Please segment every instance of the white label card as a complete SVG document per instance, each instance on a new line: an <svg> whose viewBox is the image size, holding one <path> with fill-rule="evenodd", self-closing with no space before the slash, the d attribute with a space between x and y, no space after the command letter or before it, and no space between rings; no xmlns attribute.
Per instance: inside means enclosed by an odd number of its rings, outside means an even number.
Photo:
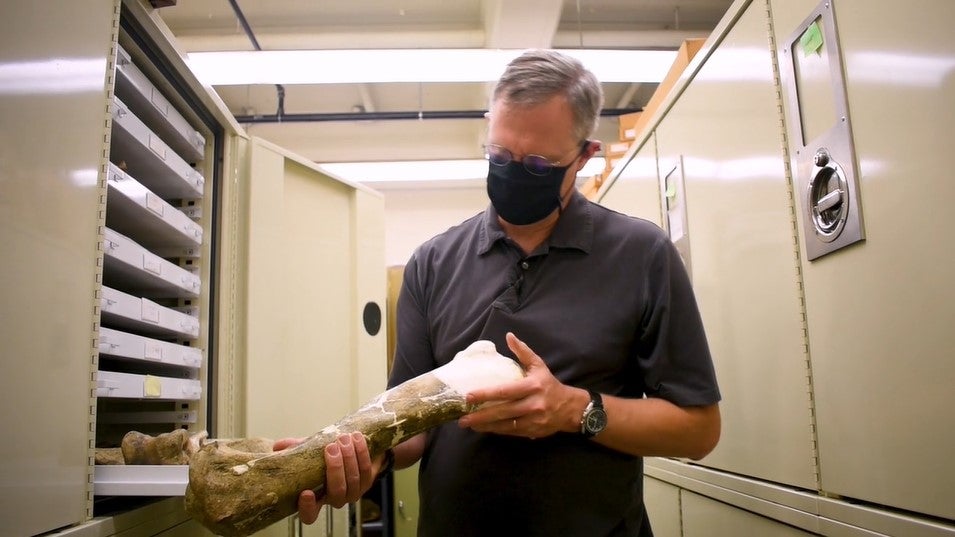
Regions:
<svg viewBox="0 0 955 537"><path fill-rule="evenodd" d="M142 320L149 322L159 324L160 311L158 305L144 298L142 301L142 311L141 316Z"/></svg>
<svg viewBox="0 0 955 537"><path fill-rule="evenodd" d="M146 204L147 208L159 216L163 216L164 212L165 202L158 196L151 192L147 192L146 197Z"/></svg>
<svg viewBox="0 0 955 537"><path fill-rule="evenodd" d="M149 134L149 146L152 151L163 160L166 160L166 146L159 138L152 134Z"/></svg>
<svg viewBox="0 0 955 537"><path fill-rule="evenodd" d="M157 258L147 253L143 253L143 269L147 271L156 275L162 275L162 267L160 259Z"/></svg>
<svg viewBox="0 0 955 537"><path fill-rule="evenodd" d="M152 92L151 99L153 104L159 112L161 112L164 116L168 116L168 110L170 105L158 90L154 88Z"/></svg>
<svg viewBox="0 0 955 537"><path fill-rule="evenodd" d="M162 361L163 357L163 348L159 343L155 342L145 342L144 358L151 360Z"/></svg>

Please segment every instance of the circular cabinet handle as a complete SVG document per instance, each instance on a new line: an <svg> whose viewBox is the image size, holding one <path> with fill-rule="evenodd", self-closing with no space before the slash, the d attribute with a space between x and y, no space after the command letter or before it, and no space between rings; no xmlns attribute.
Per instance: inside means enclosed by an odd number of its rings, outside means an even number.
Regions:
<svg viewBox="0 0 955 537"><path fill-rule="evenodd" d="M815 166L812 171L812 176L808 184L806 195L806 204L817 237L824 242L831 242L837 238L844 228L847 220L849 203L848 186L845 174L837 162L832 159L828 151L824 148L820 148L816 153L814 160Z"/></svg>
<svg viewBox="0 0 955 537"><path fill-rule="evenodd" d="M362 316L364 328L369 335L373 336L377 335L381 327L382 321L382 311L380 306L374 302L369 302L364 305Z"/></svg>

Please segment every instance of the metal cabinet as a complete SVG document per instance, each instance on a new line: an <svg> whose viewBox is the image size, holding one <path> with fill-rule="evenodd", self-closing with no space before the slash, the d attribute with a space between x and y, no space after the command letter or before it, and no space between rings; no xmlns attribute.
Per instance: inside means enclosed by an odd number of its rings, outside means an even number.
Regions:
<svg viewBox="0 0 955 537"><path fill-rule="evenodd" d="M722 391L723 434L717 449L701 462L706 465L775 482L811 489L817 486L808 360L799 273L793 235L791 197L781 145L783 141L766 12L755 5L743 12L717 46L706 49L706 59L656 129L660 178L682 178L660 188L667 204L680 210L679 233L692 262L692 277ZM663 218L673 236L675 218Z"/></svg>
<svg viewBox="0 0 955 537"><path fill-rule="evenodd" d="M662 227L660 184L658 173L655 136L651 133L636 149L630 149L633 153L623 168L600 193L599 203L611 209L648 220Z"/></svg>
<svg viewBox="0 0 955 537"><path fill-rule="evenodd" d="M9 442L0 447L0 533L7 535L193 535L205 533L190 521L181 504L186 468L113 467L102 473L94 465L94 447L114 441L131 428L154 434L178 428L209 431L213 436L261 435L274 437L311 434L377 394L385 386L385 339L380 311L385 295L383 200L378 193L319 173L311 163L245 134L219 100L190 74L165 27L148 3L137 0L98 0L89 2L55 2L40 11L28 2L5 2L0 9L0 155L0 239L8 262L0 269L5 293L0 331L6 353L0 383L7 409L2 422L12 438L37 440ZM334 536L350 532L349 510L334 511ZM299 532L292 519L278 523L284 534Z"/></svg>
<svg viewBox="0 0 955 537"><path fill-rule="evenodd" d="M673 459L646 459L647 476L680 488L682 535L955 535L955 467L948 463L955 441L947 410L955 400L948 380L955 377L952 359L955 292L948 283L950 224L942 217L955 193L945 158L955 106L951 83L955 45L946 26L955 13L951 2L925 1L903 9L888 1L838 0L738 0L731 8L648 127L655 132L664 226L679 225L713 353L723 395L724 431L718 449L697 464ZM665 178L677 174L683 188L671 189ZM833 146L839 136L849 143Z"/></svg>
<svg viewBox="0 0 955 537"><path fill-rule="evenodd" d="M818 534L804 531L732 506L726 504L686 490L680 492L683 523L683 537L737 537L741 535L758 535L762 537L807 537Z"/></svg>
<svg viewBox="0 0 955 537"><path fill-rule="evenodd" d="M655 537L682 537L682 518L680 502L681 488L645 475L643 484L644 488L644 503Z"/></svg>
<svg viewBox="0 0 955 537"><path fill-rule="evenodd" d="M0 270L5 295L0 308L0 339L3 343L3 356L0 360L0 401L5 409L0 420L10 439L0 447L0 525L8 535L32 535L82 521L88 516L91 384L90 371L96 352L92 332L95 307L97 223L101 203L97 176L102 163L102 126L106 120L103 93L114 8L112 0L79 4L64 2L55 9L39 10L30 2L4 2L0 7L0 153L0 240L5 260ZM50 37L40 44L29 33L43 27Z"/></svg>
<svg viewBox="0 0 955 537"><path fill-rule="evenodd" d="M263 140L254 137L247 143L244 190L236 193L241 210L236 216L236 234L225 247L236 257L230 284L235 302L227 308L236 315L225 329L234 346L232 356L221 362L221 376L232 379L229 397L220 404L233 406L230 425L233 435L270 437L307 436L336 421L384 389L386 383L385 336L380 315L378 326L365 326L365 309L382 311L385 295L383 196L360 185L346 184L321 172L309 162ZM301 529L303 535L347 535L349 531L349 510L325 510L319 523ZM280 523L270 528L269 535L286 535L287 524Z"/></svg>
<svg viewBox="0 0 955 537"><path fill-rule="evenodd" d="M955 465L950 464L955 441L950 411L955 399L950 380L955 378L955 331L955 288L951 284L949 265L953 261L951 207L955 192L948 155L954 138L950 127L955 116L955 89L951 84L955 53L949 22L955 17L955 4L944 0L914 2L901 7L889 1L835 0L830 2L773 0L771 6L780 63L792 60L782 48L818 7L831 12L817 23L827 25L831 15L838 27L838 43L821 38L817 50L806 50L797 43L795 54L826 55L832 50L842 57L854 146L865 240L811 261L802 256L818 432L822 490L836 494L955 521ZM804 95L801 100L784 86L785 101L800 100L800 114L834 109L835 92ZM810 215L813 208L799 202L796 213L801 225ZM816 237L811 232L800 236L802 252ZM786 106L787 122L796 121Z"/></svg>

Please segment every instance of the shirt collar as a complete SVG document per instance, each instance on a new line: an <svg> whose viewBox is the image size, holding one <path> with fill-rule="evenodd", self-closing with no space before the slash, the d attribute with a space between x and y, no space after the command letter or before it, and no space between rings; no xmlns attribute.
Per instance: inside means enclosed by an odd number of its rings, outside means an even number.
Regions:
<svg viewBox="0 0 955 537"><path fill-rule="evenodd" d="M574 190L567 205L563 210L551 235L545 243L545 251L550 247L576 249L589 254L594 238L593 216L591 204L578 191ZM498 220L498 214L491 203L484 212L477 253L482 256L489 251L497 241L506 239L506 235Z"/></svg>

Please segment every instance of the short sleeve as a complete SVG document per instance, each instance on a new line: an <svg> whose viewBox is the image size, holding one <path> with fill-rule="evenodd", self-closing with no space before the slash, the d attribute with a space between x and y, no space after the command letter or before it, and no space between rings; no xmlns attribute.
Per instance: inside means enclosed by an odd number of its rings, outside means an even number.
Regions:
<svg viewBox="0 0 955 537"><path fill-rule="evenodd" d="M638 348L639 366L644 376L646 395L665 399L679 406L696 406L713 404L720 400L720 393L700 313L685 266L676 249L665 236L655 243L650 255L644 281L646 305L641 321Z"/></svg>

